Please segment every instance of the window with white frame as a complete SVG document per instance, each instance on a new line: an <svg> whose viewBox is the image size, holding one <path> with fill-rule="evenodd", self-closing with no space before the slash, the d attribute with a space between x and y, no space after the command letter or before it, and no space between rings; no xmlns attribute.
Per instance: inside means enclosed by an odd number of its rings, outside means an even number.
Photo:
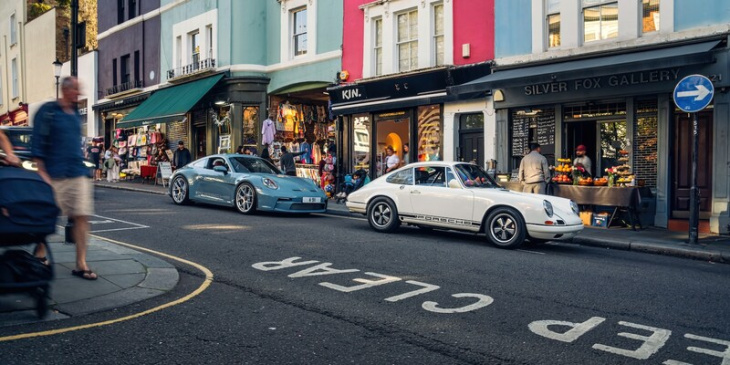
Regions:
<svg viewBox="0 0 730 365"><path fill-rule="evenodd" d="M655 32L660 30L660 10L659 6L660 0L642 0L642 32L645 33Z"/></svg>
<svg viewBox="0 0 730 365"><path fill-rule="evenodd" d="M292 33L293 55L296 56L307 54L307 7L292 10Z"/></svg>
<svg viewBox="0 0 730 365"><path fill-rule="evenodd" d="M561 22L560 5L560 0L546 0L546 10L547 18L546 16L547 32L547 42L548 48L553 48L561 46L560 31Z"/></svg>
<svg viewBox="0 0 730 365"><path fill-rule="evenodd" d="M445 50L444 37L445 30L444 23L444 8L443 4L437 4L433 6L433 43L434 63L437 67L444 64L444 54Z"/></svg>
<svg viewBox="0 0 730 365"><path fill-rule="evenodd" d="M213 54L214 56L213 49L213 29L212 25L207 25L206 28L206 32L207 46L208 50L207 55L206 55L208 59L214 59Z"/></svg>
<svg viewBox="0 0 730 365"><path fill-rule="evenodd" d="M10 17L10 44L13 45L17 43L17 31L16 16L17 15L13 14Z"/></svg>
<svg viewBox="0 0 730 365"><path fill-rule="evenodd" d="M403 72L412 70L418 68L418 10L408 11L397 16L397 49L398 71Z"/></svg>
<svg viewBox="0 0 730 365"><path fill-rule="evenodd" d="M200 62L200 34L198 30L194 32L190 33L189 37L190 39L190 47L191 55L190 62L194 64Z"/></svg>
<svg viewBox="0 0 730 365"><path fill-rule="evenodd" d="M618 24L619 10L617 1L603 0L582 0L583 14L584 42L589 42L614 38L618 36Z"/></svg>
<svg viewBox="0 0 730 365"><path fill-rule="evenodd" d="M19 97L18 72L17 58L13 58L11 63L12 71L11 69L12 75L12 91L11 98L14 99Z"/></svg>
<svg viewBox="0 0 730 365"><path fill-rule="evenodd" d="M376 76L383 75L383 23L382 18L378 18L373 20L373 39L374 37L373 46L373 52L374 72Z"/></svg>

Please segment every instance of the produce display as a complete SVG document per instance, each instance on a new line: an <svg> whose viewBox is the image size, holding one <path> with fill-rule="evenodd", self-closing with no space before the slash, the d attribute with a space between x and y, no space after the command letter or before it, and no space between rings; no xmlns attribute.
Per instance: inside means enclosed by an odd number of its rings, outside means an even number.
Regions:
<svg viewBox="0 0 730 365"><path fill-rule="evenodd" d="M555 166L554 171L558 174L552 178L553 182L561 184L573 184L572 173L571 159L559 158L556 161L560 164L557 166Z"/></svg>

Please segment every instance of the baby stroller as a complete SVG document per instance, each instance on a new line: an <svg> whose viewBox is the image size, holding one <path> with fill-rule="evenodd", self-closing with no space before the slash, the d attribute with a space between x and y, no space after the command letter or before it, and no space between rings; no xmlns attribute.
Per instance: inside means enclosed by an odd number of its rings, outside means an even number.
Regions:
<svg viewBox="0 0 730 365"><path fill-rule="evenodd" d="M60 209L56 206L52 188L36 173L20 168L0 167L0 247L35 244L45 242L46 237L56 231L56 221ZM54 276L52 265L53 261L50 247L46 243L47 265L27 251L19 249L6 249L0 256L0 294L26 292L35 298L37 315L42 319L47 313L48 309L46 300L49 292L49 284Z"/></svg>
<svg viewBox="0 0 730 365"><path fill-rule="evenodd" d="M363 186L368 178L367 171L363 169L359 169L351 175L349 174L345 176L344 181L340 186L340 192L336 196L336 203L341 203L346 201L348 195Z"/></svg>

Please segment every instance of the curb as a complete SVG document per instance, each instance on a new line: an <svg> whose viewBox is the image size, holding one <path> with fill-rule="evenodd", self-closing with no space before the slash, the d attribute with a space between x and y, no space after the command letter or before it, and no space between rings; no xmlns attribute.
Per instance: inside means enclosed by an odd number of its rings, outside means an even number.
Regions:
<svg viewBox="0 0 730 365"><path fill-rule="evenodd" d="M94 187L110 189L121 190L131 191L138 192L148 193L160 195L167 195L167 192L162 192L156 191L137 188L125 186L121 186L99 185L94 185Z"/></svg>

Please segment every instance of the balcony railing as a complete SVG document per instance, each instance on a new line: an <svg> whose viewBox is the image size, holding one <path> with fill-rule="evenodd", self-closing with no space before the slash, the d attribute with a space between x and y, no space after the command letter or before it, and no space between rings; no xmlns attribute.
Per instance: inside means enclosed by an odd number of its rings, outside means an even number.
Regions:
<svg viewBox="0 0 730 365"><path fill-rule="evenodd" d="M126 92L131 90L140 89L144 87L144 80L134 80L136 81L131 81L117 85L106 89L106 96L108 96Z"/></svg>
<svg viewBox="0 0 730 365"><path fill-rule="evenodd" d="M216 60L213 58L210 58L195 62L190 64L180 67L173 69L167 71L167 76L168 80L177 78L210 70L215 69L216 65Z"/></svg>

